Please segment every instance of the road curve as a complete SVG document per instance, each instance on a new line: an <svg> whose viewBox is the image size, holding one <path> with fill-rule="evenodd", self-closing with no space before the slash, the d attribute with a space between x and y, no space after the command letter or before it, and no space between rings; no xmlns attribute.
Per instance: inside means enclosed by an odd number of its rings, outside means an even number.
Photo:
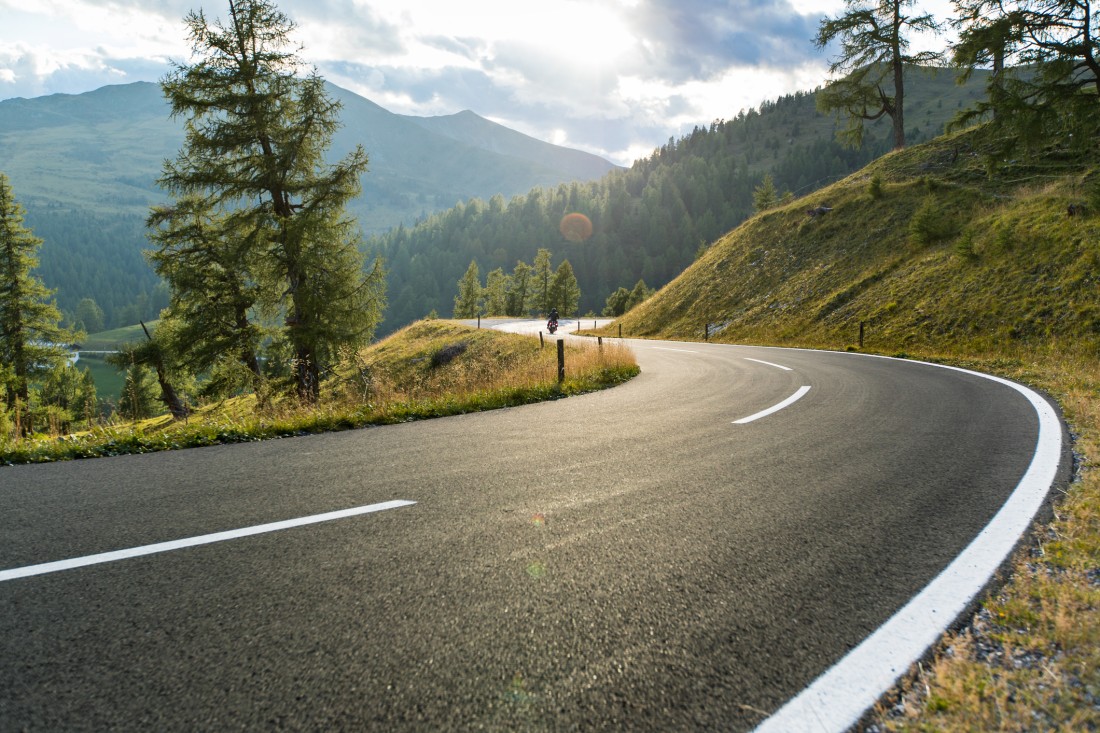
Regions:
<svg viewBox="0 0 1100 733"><path fill-rule="evenodd" d="M983 377L920 364L830 353L692 344L634 342L643 375L616 389L550 403L410 424L243 445L0 470L0 571L214 535L224 540L0 582L0 719L13 729L566 730L752 729L824 674L942 573L996 515L1030 466L1040 429L1035 409L1019 391ZM233 531L398 500L416 504L232 538ZM753 422L735 423L787 400L806 386L798 400Z"/></svg>

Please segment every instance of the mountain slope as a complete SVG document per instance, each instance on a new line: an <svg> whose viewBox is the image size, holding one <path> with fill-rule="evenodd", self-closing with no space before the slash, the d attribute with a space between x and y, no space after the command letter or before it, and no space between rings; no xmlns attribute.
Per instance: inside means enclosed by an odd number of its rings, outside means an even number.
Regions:
<svg viewBox="0 0 1100 733"><path fill-rule="evenodd" d="M105 87L89 93L0 101L0 169L10 177L17 198L27 208L27 222L42 239L40 277L55 289L60 307L71 312L82 297L94 297L113 326L155 316L167 297L140 253L146 245L143 222L150 205L166 200L156 183L165 159L176 157L183 140L182 120L172 120L158 84L136 83ZM363 179L363 195L349 207L365 231L382 231L474 197L513 196L537 187L597 176L615 166L594 156L532 142L517 146L518 134L483 120L467 141L461 129L438 134L350 92L330 85L329 92L343 103L343 128L335 135L329 159L342 157L360 143L371 157L368 173Z"/></svg>
<svg viewBox="0 0 1100 733"><path fill-rule="evenodd" d="M1070 204L1080 205L1100 184L1098 159L1053 154L1039 160L1006 162L992 178L986 172L981 130L971 130L887 155L845 179L790 204L759 214L722 238L680 276L621 320L625 334L702 339L705 323L711 324L711 337L726 341L841 347L855 344L863 321L868 348L985 352L1060 343L1086 348L1100 344L1100 293L1095 280L1100 261L1100 211L1092 204L1086 214L1068 215ZM830 210L812 217L808 212L820 206ZM872 178L880 181L880 195L873 194Z"/></svg>
<svg viewBox="0 0 1100 733"><path fill-rule="evenodd" d="M430 117L406 117L409 121L435 133L495 153L535 162L551 170L566 172L578 179L594 179L602 176L616 167L604 159L586 152L554 145L528 136L483 118L468 109L453 115Z"/></svg>

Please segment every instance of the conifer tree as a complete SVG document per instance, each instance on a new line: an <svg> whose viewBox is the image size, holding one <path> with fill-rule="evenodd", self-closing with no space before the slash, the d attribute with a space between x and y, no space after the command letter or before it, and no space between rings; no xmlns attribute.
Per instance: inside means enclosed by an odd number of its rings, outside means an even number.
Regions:
<svg viewBox="0 0 1100 733"><path fill-rule="evenodd" d="M336 165L326 165L323 156L338 125L339 103L327 97L323 80L314 72L301 76L301 62L289 48L294 24L269 0L229 0L229 20L209 22L201 10L186 17L195 62L178 66L161 82L174 116L186 119L186 142L175 160L166 162L160 184L181 199L192 197L190 205L160 209L150 220L168 233L185 232L197 206L212 228L212 239L226 245L235 238L243 245L233 253L247 284L257 287L257 303L278 311L283 319L282 333L294 352L294 387L300 399L312 403L319 395L321 376L337 357L339 349L367 342L379 321L384 303L384 275L379 261L364 275L356 224L345 214L345 204L360 193L360 177L367 168L367 156L360 146ZM160 242L163 251L173 238L166 233Z"/></svg>
<svg viewBox="0 0 1100 733"><path fill-rule="evenodd" d="M566 317L576 314L581 294L572 266L568 260L564 260L556 270L550 284L549 293L549 302L550 308L557 308L561 316Z"/></svg>
<svg viewBox="0 0 1100 733"><path fill-rule="evenodd" d="M765 174L761 184L753 190L753 203L755 212L761 212L774 207L779 203L778 193L771 174Z"/></svg>
<svg viewBox="0 0 1100 733"><path fill-rule="evenodd" d="M835 112L848 118L850 124L839 135L854 147L862 145L865 122L888 116L892 120L894 149L905 147L904 100L904 66L932 63L941 57L935 52L909 53L909 33L939 32L940 26L930 14L908 15L903 11L914 4L914 0L846 0L847 12L836 18L827 18L821 23L815 43L820 49L839 39L841 43L841 52L831 63L829 72L845 74L842 78L829 82L817 96L818 106L823 112Z"/></svg>
<svg viewBox="0 0 1100 733"><path fill-rule="evenodd" d="M518 260L510 279L510 285L507 297L507 316L524 316L527 312L528 303L530 299L530 285L532 274L532 267L523 261Z"/></svg>
<svg viewBox="0 0 1100 733"><path fill-rule="evenodd" d="M455 297L454 318L477 318L481 313L483 292L480 282L479 270L476 261L472 261L464 276L459 282L459 294Z"/></svg>
<svg viewBox="0 0 1100 733"><path fill-rule="evenodd" d="M550 288L550 283L552 275L551 268L551 254L548 249L540 248L537 252L534 261L533 272L535 308L539 313L544 314L548 313L551 307Z"/></svg>
<svg viewBox="0 0 1100 733"><path fill-rule="evenodd" d="M60 327L61 314L51 298L52 292L31 272L38 266L37 251L43 241L23 225L24 209L15 199L8 178L0 172L0 362L9 367L3 373L6 402L23 434L29 434L34 428L30 410L31 383L66 364L70 354L66 346L79 339L81 334Z"/></svg>
<svg viewBox="0 0 1100 733"><path fill-rule="evenodd" d="M990 0L955 0L960 34L953 51L955 64L962 68L964 80L979 66L993 66L986 100L957 117L954 124L963 124L991 114L994 131L1001 133L1001 156L1019 144L1032 147L1045 145L1052 140L1065 147L1087 147L1095 144L1100 122L1100 14L1094 4L1072 0L1018 0L1012 3Z"/></svg>
<svg viewBox="0 0 1100 733"><path fill-rule="evenodd" d="M497 316L507 315L507 300L510 283L510 277L504 273L502 268L497 268L487 273L484 296L486 315Z"/></svg>

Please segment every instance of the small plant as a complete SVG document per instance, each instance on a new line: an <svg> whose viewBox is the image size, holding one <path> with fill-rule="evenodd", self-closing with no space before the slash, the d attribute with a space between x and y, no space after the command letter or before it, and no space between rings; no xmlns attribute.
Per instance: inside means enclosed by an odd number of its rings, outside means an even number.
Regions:
<svg viewBox="0 0 1100 733"><path fill-rule="evenodd" d="M955 244L955 253L963 260L967 262L972 262L978 259L978 255L974 245L973 234L972 230L966 230Z"/></svg>
<svg viewBox="0 0 1100 733"><path fill-rule="evenodd" d="M880 200L884 195L881 175L877 172L872 175L868 185L868 193L873 200Z"/></svg>
<svg viewBox="0 0 1100 733"><path fill-rule="evenodd" d="M928 195L910 221L909 230L910 242L917 246L928 246L948 239L956 233L956 225L953 219L941 210L934 196Z"/></svg>

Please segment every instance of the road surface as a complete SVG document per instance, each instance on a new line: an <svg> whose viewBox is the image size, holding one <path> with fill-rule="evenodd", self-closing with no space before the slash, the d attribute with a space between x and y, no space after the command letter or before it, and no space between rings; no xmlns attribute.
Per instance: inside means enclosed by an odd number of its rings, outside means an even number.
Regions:
<svg viewBox="0 0 1100 733"><path fill-rule="evenodd" d="M774 713L879 628L951 564L998 512L1032 464L1040 429L1035 407L1014 388L974 375L920 364L842 354L715 345L633 342L643 373L628 384L603 392L519 408L319 436L0 470L0 728L7 730L750 730Z"/></svg>

